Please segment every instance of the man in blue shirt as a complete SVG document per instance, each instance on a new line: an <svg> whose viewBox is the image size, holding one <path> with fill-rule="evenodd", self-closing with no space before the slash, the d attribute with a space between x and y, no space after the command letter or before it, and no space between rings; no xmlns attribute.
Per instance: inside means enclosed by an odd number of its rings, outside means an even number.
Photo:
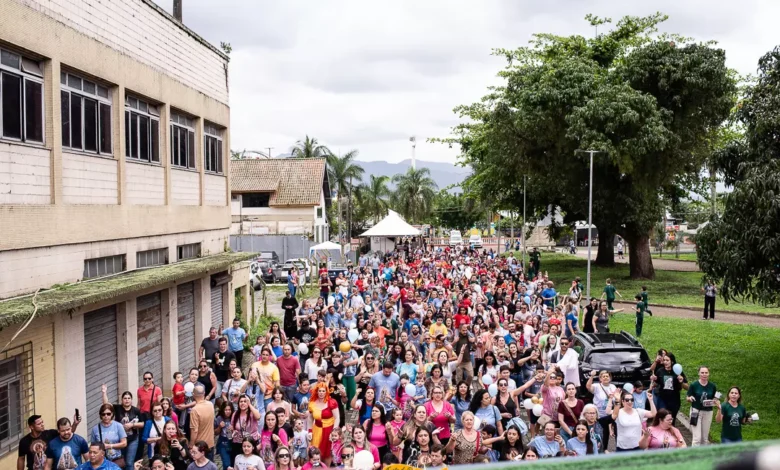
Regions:
<svg viewBox="0 0 780 470"><path fill-rule="evenodd" d="M243 369L242 362L244 348L243 343L247 336L247 332L240 327L240 320L236 317L233 321L233 328L224 329L221 333L227 337L229 350L235 355L239 368Z"/></svg>
<svg viewBox="0 0 780 470"><path fill-rule="evenodd" d="M555 423L549 420L544 427L544 434L536 437L528 444L535 447L540 458L554 457L566 450L563 439L555 430Z"/></svg>
<svg viewBox="0 0 780 470"><path fill-rule="evenodd" d="M368 386L374 388L378 402L383 404L387 412L391 411L394 406L389 399L395 399L400 382L400 377L393 370L393 364L389 361L384 361L382 371L373 374Z"/></svg>
<svg viewBox="0 0 780 470"><path fill-rule="evenodd" d="M551 308L554 308L555 298L558 296L553 286L552 282L548 282L545 289L544 289L541 294L544 300L544 304Z"/></svg>
<svg viewBox="0 0 780 470"><path fill-rule="evenodd" d="M327 312L324 316L324 323L326 328L340 328L341 324L341 318L334 307L335 306L329 306Z"/></svg>
<svg viewBox="0 0 780 470"><path fill-rule="evenodd" d="M122 470L116 464L106 458L105 453L105 443L98 441L94 441L89 444L88 459L90 460L81 464L78 468L78 470Z"/></svg>
<svg viewBox="0 0 780 470"><path fill-rule="evenodd" d="M67 418L62 418L57 421L57 428L59 436L49 442L45 452L47 460L46 468L53 469L75 469L82 464L83 458L89 453L89 447L86 440L79 435L73 433L70 420Z"/></svg>
<svg viewBox="0 0 780 470"><path fill-rule="evenodd" d="M416 318L417 316L416 312L412 309L409 313L409 317L404 323L403 329L409 334L410 334L413 325L417 325L421 331L422 327L418 319Z"/></svg>

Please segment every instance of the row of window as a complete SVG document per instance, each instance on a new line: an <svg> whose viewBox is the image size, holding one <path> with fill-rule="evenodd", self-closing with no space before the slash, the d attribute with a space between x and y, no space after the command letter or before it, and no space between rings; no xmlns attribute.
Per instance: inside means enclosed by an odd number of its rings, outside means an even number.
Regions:
<svg viewBox="0 0 780 470"><path fill-rule="evenodd" d="M126 254L90 259L84 261L84 270L83 279L88 279L120 273L126 270ZM168 248L160 248L151 250L141 251L136 253L136 264L137 268L143 268L169 264ZM201 243L194 243L177 246L177 261L181 261L200 257L201 253Z"/></svg>
<svg viewBox="0 0 780 470"><path fill-rule="evenodd" d="M69 72L61 72L60 77L62 147L89 154L113 156L112 140L112 95L108 87L94 81ZM4 49L0 49L0 136L8 140L44 144L44 128L43 75L41 63ZM152 163L161 163L159 106L128 94L125 100L125 158ZM195 118L172 111L170 118L170 162L173 167L196 169ZM206 172L224 174L223 153L223 128L204 121L203 166Z"/></svg>

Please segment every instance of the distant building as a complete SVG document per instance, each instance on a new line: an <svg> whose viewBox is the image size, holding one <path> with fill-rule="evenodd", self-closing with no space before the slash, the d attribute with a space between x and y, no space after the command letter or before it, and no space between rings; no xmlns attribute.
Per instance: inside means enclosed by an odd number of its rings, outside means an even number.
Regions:
<svg viewBox="0 0 780 470"><path fill-rule="evenodd" d="M232 217L231 234L273 234L288 235L297 234L309 236L317 243L329 240L329 227L327 221L327 210L331 202L331 193L324 158L286 158L284 159L255 159L233 160L231 164L231 213Z"/></svg>
<svg viewBox="0 0 780 470"><path fill-rule="evenodd" d="M84 436L98 420L102 384L107 384L109 398L116 402L123 390L137 391L144 371L152 371L157 384L170 396L173 371L187 371L197 363L197 349L210 327L229 323L235 313L234 288L245 290L250 276L242 253L228 253L230 224L229 191L229 111L227 80L228 57L149 0L88 1L84 0L3 0L0 7L0 295L0 346L9 345L0 352L0 468L15 468L17 440L28 431L26 421L31 414L43 415L48 428L78 408L84 418L78 432Z"/></svg>

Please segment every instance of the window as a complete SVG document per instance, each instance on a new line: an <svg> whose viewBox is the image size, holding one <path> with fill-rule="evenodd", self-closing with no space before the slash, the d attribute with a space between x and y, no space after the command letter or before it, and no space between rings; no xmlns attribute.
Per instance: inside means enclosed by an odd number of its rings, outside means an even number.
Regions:
<svg viewBox="0 0 780 470"><path fill-rule="evenodd" d="M321 207L317 207L316 217L318 218L322 218L323 216L323 208Z"/></svg>
<svg viewBox="0 0 780 470"><path fill-rule="evenodd" d="M23 57L7 50L0 49L0 136L9 139L26 142L44 143L43 75L40 63Z"/></svg>
<svg viewBox="0 0 780 470"><path fill-rule="evenodd" d="M0 354L0 455L7 453L27 431L26 426L26 419L34 413L32 359L32 343L27 343Z"/></svg>
<svg viewBox="0 0 780 470"><path fill-rule="evenodd" d="M90 153L112 155L111 109L112 103L108 88L94 82L63 71L60 75L61 92L62 146L71 149Z"/></svg>
<svg viewBox="0 0 780 470"><path fill-rule="evenodd" d="M204 127L204 165L205 171L219 174L223 174L223 130L207 122Z"/></svg>
<svg viewBox="0 0 780 470"><path fill-rule="evenodd" d="M194 119L177 113L171 112L171 164L178 167L195 169L195 142Z"/></svg>
<svg viewBox="0 0 780 470"><path fill-rule="evenodd" d="M201 252L201 247L200 243L195 243L193 244L181 245L177 247L178 261L200 257Z"/></svg>
<svg viewBox="0 0 780 470"><path fill-rule="evenodd" d="M93 278L118 273L125 270L125 255L112 256L85 260L84 265L84 279Z"/></svg>
<svg viewBox="0 0 780 470"><path fill-rule="evenodd" d="M246 193L242 195L242 207L254 208L269 207L270 197L271 193Z"/></svg>
<svg viewBox="0 0 780 470"><path fill-rule="evenodd" d="M160 163L159 126L159 111L157 106L129 95L125 98L125 154L128 159L143 161L153 163Z"/></svg>
<svg viewBox="0 0 780 470"><path fill-rule="evenodd" d="M153 266L164 265L168 263L168 249L166 248L137 252L137 268L141 268Z"/></svg>

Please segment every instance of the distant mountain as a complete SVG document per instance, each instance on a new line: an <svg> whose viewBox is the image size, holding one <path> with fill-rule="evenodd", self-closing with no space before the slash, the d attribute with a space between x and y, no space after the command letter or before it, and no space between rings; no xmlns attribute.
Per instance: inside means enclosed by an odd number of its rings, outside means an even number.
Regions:
<svg viewBox="0 0 780 470"><path fill-rule="evenodd" d="M468 168L460 167L450 163L433 162L417 160L416 165L417 169L424 168L428 168L431 174L431 178L435 181L440 189L455 184L460 184L472 171ZM391 178L396 174L401 173L405 173L411 165L411 160L407 159L397 163L390 163L382 161L356 161L364 170L364 181L370 180L370 175L378 176L383 175ZM461 188L451 188L449 192L454 193L462 192Z"/></svg>

